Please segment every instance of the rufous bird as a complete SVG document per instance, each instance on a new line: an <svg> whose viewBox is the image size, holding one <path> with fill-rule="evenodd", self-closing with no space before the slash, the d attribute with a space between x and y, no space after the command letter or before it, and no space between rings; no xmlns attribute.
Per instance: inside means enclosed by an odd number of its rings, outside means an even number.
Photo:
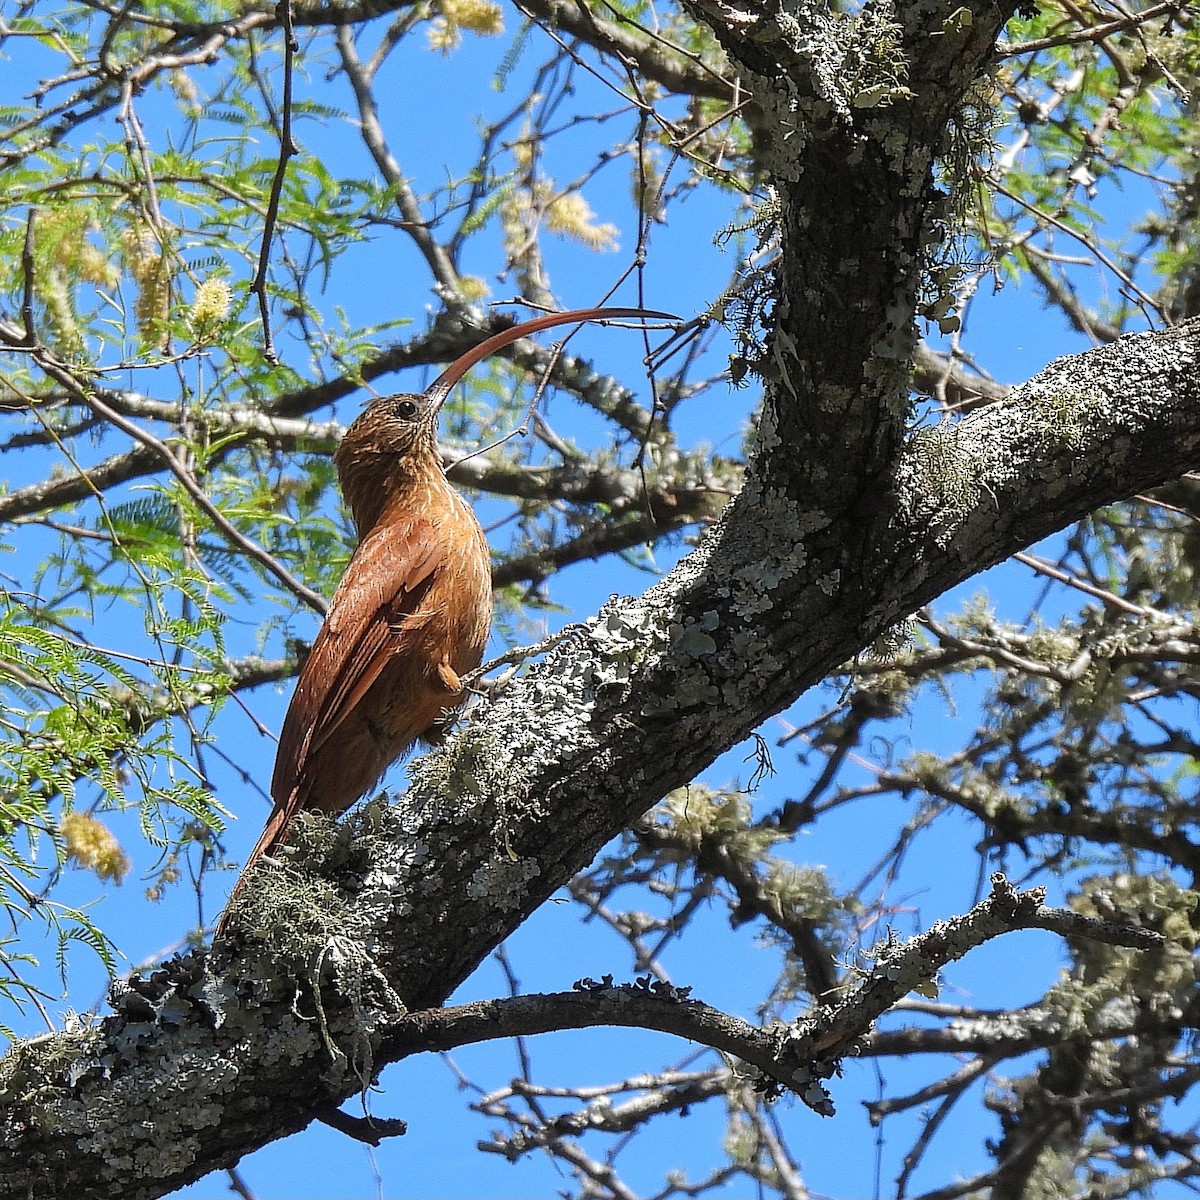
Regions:
<svg viewBox="0 0 1200 1200"><path fill-rule="evenodd" d="M305 662L281 731L271 786L274 808L230 898L233 902L255 860L283 843L299 811L339 814L374 787L388 767L419 739L435 743L441 723L464 702L463 677L479 666L489 632L492 607L490 557L487 540L469 504L449 484L437 447L438 412L453 387L479 361L516 340L554 326L629 317L665 317L669 315L635 308L588 308L543 316L501 331L456 359L423 394L401 394L375 399L351 425L333 456L342 492L352 514L360 538ZM215 933L225 933L230 910L228 906Z"/></svg>

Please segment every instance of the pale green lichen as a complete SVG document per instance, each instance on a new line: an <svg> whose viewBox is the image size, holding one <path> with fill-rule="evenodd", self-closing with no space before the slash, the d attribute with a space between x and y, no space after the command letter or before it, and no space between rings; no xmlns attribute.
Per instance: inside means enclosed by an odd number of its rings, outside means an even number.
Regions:
<svg viewBox="0 0 1200 1200"><path fill-rule="evenodd" d="M980 75L966 90L947 121L946 140L937 157L937 179L942 189L937 206L929 210L924 237L925 263L917 305L919 314L947 335L958 331L961 323L956 311L962 282L969 273L979 271L990 256L981 252L977 231L987 229L990 218L985 180L997 147L996 134L1004 119L995 82L990 75ZM943 21L944 36L959 36L969 29L969 10L959 9Z"/></svg>
<svg viewBox="0 0 1200 1200"><path fill-rule="evenodd" d="M1051 627L1038 624L1028 635L1028 652L1035 660L1055 666L1064 666L1073 661L1080 652L1080 640L1078 634L1069 631L1068 627Z"/></svg>
<svg viewBox="0 0 1200 1200"><path fill-rule="evenodd" d="M886 663L894 661L913 646L918 623L915 617L910 617L890 627L877 637L872 645L872 653L879 660Z"/></svg>
<svg viewBox="0 0 1200 1200"><path fill-rule="evenodd" d="M735 387L743 386L751 370L762 376L766 348L764 334L767 307L775 299L777 292L772 255L764 252L779 239L783 213L782 204L776 189L767 186L765 198L752 207L748 220L731 222L714 236L714 243L722 248L735 235L754 232L753 252L741 255L746 262L753 264L712 306L710 315L731 331L736 349L729 359L730 380Z"/></svg>
<svg viewBox="0 0 1200 1200"><path fill-rule="evenodd" d="M234 910L234 928L268 950L273 974L289 979L299 1005L302 995L311 1009L317 1042L307 1052L323 1047L328 1060L325 1077L336 1085L349 1073L364 1088L372 1075L371 1034L363 1025L370 995L381 996L394 1012L404 1007L371 957L381 906L391 913L402 911L405 898L395 881L412 878L411 864L423 847L398 837L394 825L405 816L378 797L341 823L317 814L303 814L293 827L288 844L254 866ZM348 1011L339 1014L340 1039L336 1039L321 999L323 981L337 980L339 995L349 1001ZM355 904L351 905L334 879L355 863L364 867ZM295 1030L280 1031L278 1051L292 1059L298 1051ZM272 1053L269 1039L263 1054L269 1060ZM349 1055L340 1050L339 1040L349 1047ZM241 995L241 1005L252 999Z"/></svg>
<svg viewBox="0 0 1200 1200"><path fill-rule="evenodd" d="M903 32L891 3L885 2L863 6L858 12L834 14L834 42L842 47L842 60L839 72L840 83L851 107L858 109L883 107L914 96L907 86L908 64L902 45Z"/></svg>
<svg viewBox="0 0 1200 1200"><path fill-rule="evenodd" d="M836 570L820 576L816 579L817 587L827 596L832 597L836 595L840 587L841 577L841 570Z"/></svg>
<svg viewBox="0 0 1200 1200"><path fill-rule="evenodd" d="M13 1044L0 1061L0 1106L23 1102L38 1110L41 1101L52 1096L61 1084L61 1073L90 1061L102 1041L100 1031L95 1026L77 1021L64 1031L46 1034Z"/></svg>
<svg viewBox="0 0 1200 1200"><path fill-rule="evenodd" d="M514 910L520 907L526 897L529 882L541 875L541 867L532 860L515 860L497 855L478 867L467 884L466 893L470 899L483 900L502 910Z"/></svg>
<svg viewBox="0 0 1200 1200"><path fill-rule="evenodd" d="M997 147L996 134L1005 121L995 80L989 75L981 75L968 87L947 122L947 143L939 158L942 182L948 187L947 223L958 230L973 224L977 228L986 227L985 196L980 180L980 166L988 167Z"/></svg>
<svg viewBox="0 0 1200 1200"><path fill-rule="evenodd" d="M659 852L664 861L689 861L706 841L716 839L726 846L729 852L746 861L758 861L768 849L788 836L777 829L754 822L752 809L746 793L736 790L714 790L702 784L693 784L669 793L655 810L655 817L670 826L674 835L672 841Z"/></svg>
<svg viewBox="0 0 1200 1200"><path fill-rule="evenodd" d="M962 437L961 425L948 419L935 426L916 430L911 437L909 447L909 483L919 498L921 508L928 516L931 527L939 544L947 544L951 534L980 501L983 491L980 475L982 466Z"/></svg>
<svg viewBox="0 0 1200 1200"><path fill-rule="evenodd" d="M856 10L838 12L814 5L804 7L800 19L779 16L779 30L791 53L803 62L812 93L798 97L799 107L811 121L822 121L834 113L848 123L851 111L883 107L913 95L907 87L908 62L903 50L903 33L891 0L883 0Z"/></svg>
<svg viewBox="0 0 1200 1200"><path fill-rule="evenodd" d="M1056 461L1089 445L1095 429L1111 419L1113 404L1103 393L1092 394L1076 388L1055 386L1044 376L1006 401L967 421L945 420L935 426L918 429L911 434L906 454L897 471L897 490L911 520L920 519L941 547L948 546L953 534L982 503L996 507L998 492L1028 484L1040 460L1050 475L1062 475Z"/></svg>
<svg viewBox="0 0 1200 1200"><path fill-rule="evenodd" d="M304 961L315 961L331 937L345 928L348 910L335 885L318 870L323 861L345 857L337 851L345 848L346 837L329 818L305 813L295 823L288 844L252 866L233 908L233 923L257 941L285 946L289 955Z"/></svg>
<svg viewBox="0 0 1200 1200"><path fill-rule="evenodd" d="M1046 437L1049 442L1073 451L1081 450L1087 442L1095 405L1094 397L1082 391L1069 389L1061 389L1047 392L1025 406L1024 412L1032 418L1034 427Z"/></svg>

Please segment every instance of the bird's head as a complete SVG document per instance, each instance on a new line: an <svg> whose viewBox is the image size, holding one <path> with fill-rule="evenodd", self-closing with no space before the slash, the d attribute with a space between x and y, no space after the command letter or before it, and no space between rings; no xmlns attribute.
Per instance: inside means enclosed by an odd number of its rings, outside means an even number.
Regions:
<svg viewBox="0 0 1200 1200"><path fill-rule="evenodd" d="M427 457L436 453L437 415L445 396L435 396L432 390L423 394L398 394L374 399L349 427L335 454L339 474L343 474L347 466L369 455L401 460L417 455Z"/></svg>
<svg viewBox="0 0 1200 1200"><path fill-rule="evenodd" d="M354 514L360 537L367 533L384 510L390 498L434 476L441 478L441 461L437 449L437 421L440 408L453 388L474 365L511 343L536 332L561 325L634 317L674 319L670 314L634 308L590 308L550 314L501 330L458 357L423 394L400 394L374 399L350 426L334 457L343 493Z"/></svg>

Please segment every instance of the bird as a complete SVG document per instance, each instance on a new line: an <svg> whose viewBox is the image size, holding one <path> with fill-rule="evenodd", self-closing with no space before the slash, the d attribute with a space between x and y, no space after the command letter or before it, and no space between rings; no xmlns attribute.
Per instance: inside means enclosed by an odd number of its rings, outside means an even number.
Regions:
<svg viewBox="0 0 1200 1200"><path fill-rule="evenodd" d="M337 816L372 789L390 765L420 740L436 745L446 719L463 704L463 678L479 666L488 637L492 610L490 552L486 537L470 505L447 480L437 445L438 412L452 389L473 366L513 341L555 326L635 317L670 318L670 314L640 308L595 307L548 314L501 330L457 358L423 394L399 394L373 399L347 430L333 457L340 486L359 539L302 669L281 730L270 789L274 807L244 867L215 932L218 938L228 931L231 911L252 866L283 843L301 810Z"/></svg>

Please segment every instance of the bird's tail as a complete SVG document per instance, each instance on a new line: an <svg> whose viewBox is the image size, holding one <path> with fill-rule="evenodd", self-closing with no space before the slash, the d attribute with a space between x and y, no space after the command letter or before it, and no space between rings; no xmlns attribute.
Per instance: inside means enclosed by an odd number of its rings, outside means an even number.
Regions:
<svg viewBox="0 0 1200 1200"><path fill-rule="evenodd" d="M225 908L215 928L214 940L225 936L228 931L230 917L243 890L248 874L261 856L272 851L285 840L290 829L295 809L292 805L276 804L261 835L246 861Z"/></svg>

